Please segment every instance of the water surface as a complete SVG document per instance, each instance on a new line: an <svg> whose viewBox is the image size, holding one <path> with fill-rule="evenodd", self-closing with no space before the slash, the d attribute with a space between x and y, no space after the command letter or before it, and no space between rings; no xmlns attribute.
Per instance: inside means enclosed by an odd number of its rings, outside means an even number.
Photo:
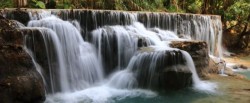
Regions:
<svg viewBox="0 0 250 103"><path fill-rule="evenodd" d="M127 98L122 100L118 100L114 103L193 103L193 102L203 98L207 98L214 97L217 95L215 94L210 94L198 92L191 89L183 89L185 90L174 91L166 93L162 93L155 97L149 98L136 97L132 98Z"/></svg>

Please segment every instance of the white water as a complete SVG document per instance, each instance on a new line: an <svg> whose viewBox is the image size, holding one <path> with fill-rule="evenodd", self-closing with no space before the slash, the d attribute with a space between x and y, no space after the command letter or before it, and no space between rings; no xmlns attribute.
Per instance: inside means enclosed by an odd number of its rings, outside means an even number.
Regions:
<svg viewBox="0 0 250 103"><path fill-rule="evenodd" d="M191 57L186 51L182 51L182 54L186 56L183 56L186 58L187 62L187 64L192 73L192 76L194 84L194 89L202 92L211 93L216 93L217 85L214 83L205 81L201 81L198 76L196 72L196 70L194 64L194 63Z"/></svg>
<svg viewBox="0 0 250 103"><path fill-rule="evenodd" d="M211 55L221 56L222 52L221 44L222 30L222 25L220 17L213 15L195 15L189 14L167 13L159 13L137 12L114 11L90 10L92 11L84 10L75 10L69 11L65 10L51 10L47 11L39 10L30 10L30 15L32 20L39 19L50 16L50 15L54 14L65 20L71 20L73 15L75 20L76 19L81 22L82 28L87 31L85 33L93 31L88 31L88 26L93 29L97 29L103 26L110 25L129 25L134 22L141 22L148 28L153 28L157 27L165 30L169 30L185 38L189 38L195 40L199 40L206 41L208 45ZM92 19L87 19L89 17Z"/></svg>
<svg viewBox="0 0 250 103"><path fill-rule="evenodd" d="M50 85L52 92L47 95L46 103L76 103L80 102L101 103L111 103L118 99L123 99L129 97L136 97L140 96L145 97L152 97L156 96L156 93L146 90L136 89L138 85L136 78L137 72L133 72L132 67L136 62L136 60L142 61L142 56L135 55L138 49L137 44L138 44L137 40L144 37L148 45L156 51L162 52L168 50L179 50L174 48L169 47L168 44L171 40L184 40L179 38L173 32L161 30L157 28L147 29L141 23L135 22L131 25L123 26L118 25L116 26L108 26L97 29L92 32L93 36L93 43L96 47L96 48L91 44L83 40L78 28L74 27L70 22L64 21L53 16L44 19L31 21L28 26L33 27L44 27L49 28L55 32L51 33L53 36L52 41L56 40L56 43L51 43L57 46L58 63L59 68L49 68L59 70L59 74L51 76L50 81L52 85L55 82L59 82L61 87ZM108 46L117 45L117 58L118 63L115 71L108 77L104 78L103 73L104 69L108 69L102 67L104 61L102 51L102 42L103 38L108 40L106 47L107 51L110 51L114 50ZM187 52L181 51L187 62L186 65L193 75L192 76L195 90L210 92L214 92L216 86L211 83L201 81L198 77L191 57ZM160 58L162 53L156 53L151 56L149 75L155 72L156 65L156 61ZM110 37L116 38L116 44L112 43ZM149 77L150 81L149 84L153 84L151 80L154 77ZM48 52L46 57L50 58L51 57ZM109 53L111 58L115 54ZM51 77L60 78L56 80Z"/></svg>
<svg viewBox="0 0 250 103"><path fill-rule="evenodd" d="M45 103L83 103L81 102L88 103L114 103L117 101L128 98L140 97L147 98L151 98L156 96L157 94L149 90L133 89L134 90L128 89L118 89L108 86L104 86L101 86L89 88L84 90L71 93L61 93L50 95L48 95L46 100Z"/></svg>
<svg viewBox="0 0 250 103"><path fill-rule="evenodd" d="M232 68L230 66L231 64L230 63L226 63L223 59L223 58L216 57L212 55L209 55L209 57L213 60L214 64L215 62L217 66L218 64L219 74L219 75L224 76L229 76L223 72L226 70L224 69L228 68Z"/></svg>
<svg viewBox="0 0 250 103"><path fill-rule="evenodd" d="M92 45L88 43L83 40L79 31L70 23L66 21L63 21L53 16L39 20L30 21L28 25L28 26L33 27L44 27L52 29L57 34L56 37L50 39L56 40L55 39L55 38L60 40L60 43L54 44L57 47L61 47L56 53L61 55L58 55L60 63L59 66L61 67L56 68L58 70L59 74L53 76L60 79L59 81L56 81L51 78L51 82L59 82L61 87L53 87L52 85L52 88L60 88L60 89L56 91L63 92L69 92L79 90L86 88L95 83L103 78L102 73L102 67L101 63L98 62L95 49ZM49 55L46 57L50 57ZM55 68L51 68L51 69L55 69Z"/></svg>
<svg viewBox="0 0 250 103"><path fill-rule="evenodd" d="M35 42L34 39L35 35L30 36L26 36L25 39L26 39L25 42L26 45L25 46L26 51L30 54L38 72L42 75L44 83L48 84L47 85L46 88L52 92L53 92L54 94L56 85L53 81L57 79L57 78L52 75L51 73L56 72L61 72L54 69L55 68L64 68L63 65L64 64L62 60L63 56L62 52L58 52L62 50L59 39L57 37L56 33L50 29L44 28L37 28L39 27L33 28L29 28L25 27L27 28L21 28L24 29L39 29L40 33L41 32L43 39L45 43L47 57L48 57L49 71L50 74L48 74L46 75L44 71L41 67L35 60L35 55L34 55L32 50L30 49L33 47L26 47L29 45ZM51 53L55 51L56 53L56 55L54 59L51 55ZM50 65L54 62L59 65ZM62 88L67 88L64 86L67 86L61 84ZM47 79L49 76L51 80L48 81ZM51 48L51 46L53 46L56 48ZM63 77L61 77L61 78L67 80ZM45 83L48 82L50 83ZM53 43L50 43L51 42Z"/></svg>

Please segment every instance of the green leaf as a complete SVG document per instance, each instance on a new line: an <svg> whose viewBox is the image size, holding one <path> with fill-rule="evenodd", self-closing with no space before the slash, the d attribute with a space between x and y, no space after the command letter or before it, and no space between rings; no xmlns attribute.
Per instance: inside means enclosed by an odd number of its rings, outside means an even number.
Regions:
<svg viewBox="0 0 250 103"><path fill-rule="evenodd" d="M40 8L45 9L45 4L41 1L37 1L36 6L38 6Z"/></svg>
<svg viewBox="0 0 250 103"><path fill-rule="evenodd" d="M36 3L38 1L36 0L32 0L32 2Z"/></svg>
<svg viewBox="0 0 250 103"><path fill-rule="evenodd" d="M70 6L68 4L64 4L64 9L68 9Z"/></svg>

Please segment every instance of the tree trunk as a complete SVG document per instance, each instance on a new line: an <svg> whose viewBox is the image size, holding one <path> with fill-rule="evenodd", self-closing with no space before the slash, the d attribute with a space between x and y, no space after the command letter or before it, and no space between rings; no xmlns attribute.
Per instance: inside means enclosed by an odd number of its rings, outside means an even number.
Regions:
<svg viewBox="0 0 250 103"><path fill-rule="evenodd" d="M27 5L27 0L14 0L14 7L19 8L28 6Z"/></svg>
<svg viewBox="0 0 250 103"><path fill-rule="evenodd" d="M239 34L236 46L240 47L244 49L247 47L248 47L248 45L249 39L248 39L250 34L250 30L248 29L249 25L249 23L246 23L244 26L244 28L240 34ZM250 15L248 15L247 21L250 21Z"/></svg>
<svg viewBox="0 0 250 103"><path fill-rule="evenodd" d="M208 14L209 12L208 11L210 4L210 0L203 0L203 7L202 14Z"/></svg>

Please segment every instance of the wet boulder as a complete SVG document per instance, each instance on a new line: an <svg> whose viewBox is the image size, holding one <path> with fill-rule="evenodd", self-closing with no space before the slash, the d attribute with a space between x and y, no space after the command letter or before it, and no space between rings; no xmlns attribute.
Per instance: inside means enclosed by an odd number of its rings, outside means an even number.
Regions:
<svg viewBox="0 0 250 103"><path fill-rule="evenodd" d="M28 34L24 34L24 32L20 29L16 29L13 23L8 20L2 20L4 19L0 20L0 24L5 24L1 26L0 33L0 98L1 96L0 102L3 103L39 103L44 101L45 99L45 87L43 83L42 77L40 75L37 71L31 57L30 56L26 51L24 45L24 40L25 35L30 35Z"/></svg>
<svg viewBox="0 0 250 103"><path fill-rule="evenodd" d="M13 30L17 28L23 27L23 23L22 25L20 22L13 20L4 19L0 19L0 26L1 24L0 30Z"/></svg>
<svg viewBox="0 0 250 103"><path fill-rule="evenodd" d="M148 40L144 37L138 37L137 36L138 40L137 42L138 42L137 46L140 47L145 47L149 46L149 40Z"/></svg>
<svg viewBox="0 0 250 103"><path fill-rule="evenodd" d="M248 69L248 67L242 64L237 64L239 65L235 65L234 64L233 69Z"/></svg>
<svg viewBox="0 0 250 103"><path fill-rule="evenodd" d="M171 41L173 42L169 45L172 47L180 49L188 52L191 56L194 62L196 69L197 72L200 77L201 77L206 73L207 73L209 62L208 47L206 43L207 42L201 41Z"/></svg>
<svg viewBox="0 0 250 103"><path fill-rule="evenodd" d="M136 58L134 65L130 68L136 73L136 77L138 82L138 86L143 88L147 88L160 91L175 90L181 89L184 88L191 86L193 82L192 79L192 73L190 69L186 66L186 61L184 58L182 53L178 50L174 50L156 51L153 48L149 47L142 47L144 48L140 48L140 52L136 55L137 60Z"/></svg>
<svg viewBox="0 0 250 103"><path fill-rule="evenodd" d="M1 15L0 15L0 19L6 19Z"/></svg>
<svg viewBox="0 0 250 103"><path fill-rule="evenodd" d="M27 25L30 20L30 18L29 14L26 10L22 10L18 9L16 10L12 10L8 11L8 14L7 12L6 18L19 21L20 22L25 25Z"/></svg>

